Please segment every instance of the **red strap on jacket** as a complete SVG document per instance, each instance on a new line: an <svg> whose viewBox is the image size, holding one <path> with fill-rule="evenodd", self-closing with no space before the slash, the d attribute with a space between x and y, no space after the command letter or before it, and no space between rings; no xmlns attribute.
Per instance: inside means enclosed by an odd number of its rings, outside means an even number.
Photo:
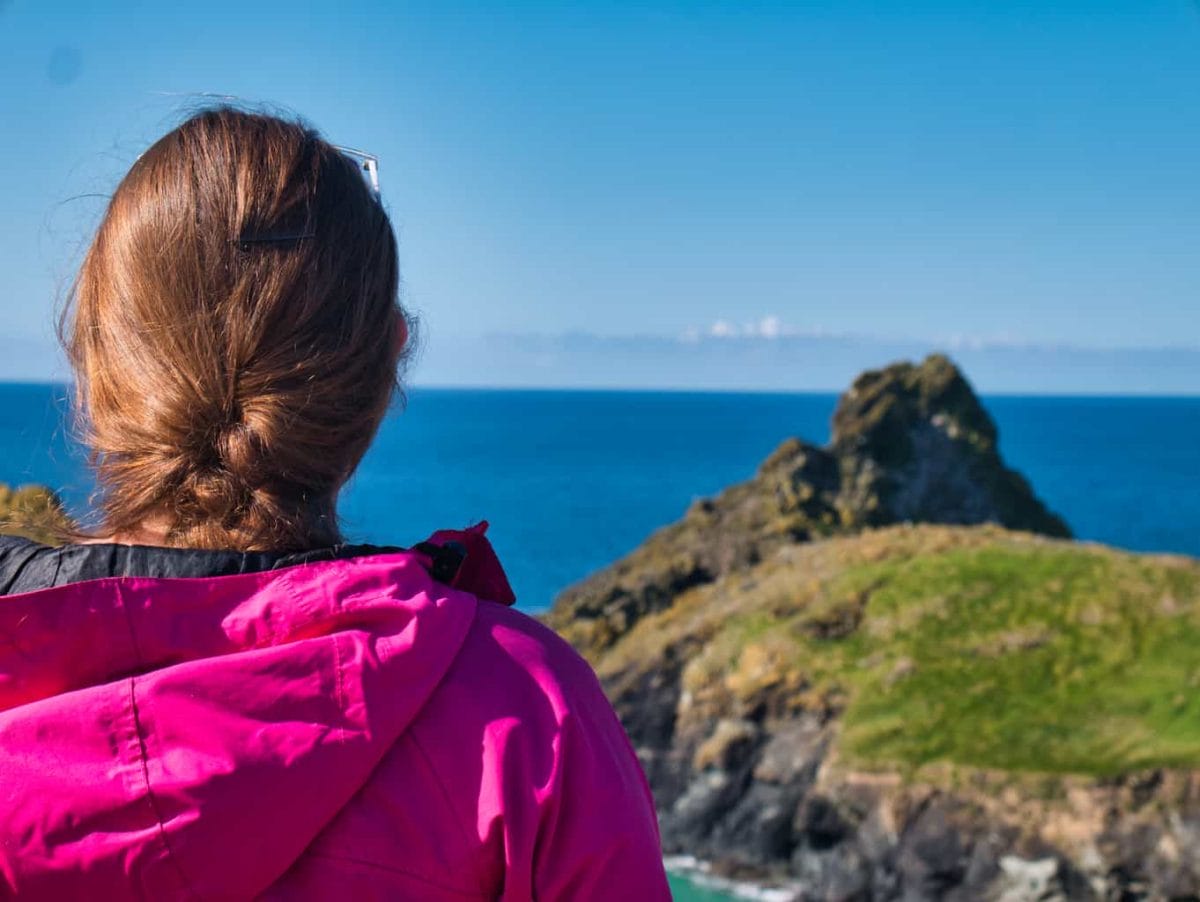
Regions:
<svg viewBox="0 0 1200 902"><path fill-rule="evenodd" d="M464 530L440 530L412 549L429 558L429 569L435 580L473 594L480 598L508 605L515 604L515 597L505 572L487 536L488 521L481 522Z"/></svg>

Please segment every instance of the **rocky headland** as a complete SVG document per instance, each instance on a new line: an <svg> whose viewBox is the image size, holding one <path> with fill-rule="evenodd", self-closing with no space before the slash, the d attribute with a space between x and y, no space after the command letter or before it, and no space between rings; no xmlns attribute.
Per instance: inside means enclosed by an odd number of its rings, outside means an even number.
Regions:
<svg viewBox="0 0 1200 902"><path fill-rule="evenodd" d="M692 505L680 521L661 529L625 558L564 592L546 618L594 664L638 751L656 796L666 853L702 858L716 873L776 886L803 900L944 899L1197 899L1200 890L1200 562L1180 557L1138 555L1069 540L1069 529L999 457L996 426L960 372L943 356L863 374L839 402L827 448L789 439L766 460L752 479Z"/></svg>
<svg viewBox="0 0 1200 902"><path fill-rule="evenodd" d="M0 533L23 536L46 544L59 544L75 525L66 512L57 494L48 488L38 485L26 485L15 488L0 482Z"/></svg>

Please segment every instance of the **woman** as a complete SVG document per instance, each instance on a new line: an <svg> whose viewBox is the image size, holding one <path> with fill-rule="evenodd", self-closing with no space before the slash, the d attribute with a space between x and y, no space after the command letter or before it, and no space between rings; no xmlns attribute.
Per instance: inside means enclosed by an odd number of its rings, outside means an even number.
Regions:
<svg viewBox="0 0 1200 902"><path fill-rule="evenodd" d="M79 274L63 329L98 482L102 528L59 549L7 538L0 549L0 718L0 891L28 899L668 899L653 807L638 761L588 666L551 632L506 605L513 599L481 527L435 536L412 551L343 544L335 504L389 406L410 337L398 298L397 251L392 227L356 160L297 123L220 107L192 117L141 156L115 192Z"/></svg>

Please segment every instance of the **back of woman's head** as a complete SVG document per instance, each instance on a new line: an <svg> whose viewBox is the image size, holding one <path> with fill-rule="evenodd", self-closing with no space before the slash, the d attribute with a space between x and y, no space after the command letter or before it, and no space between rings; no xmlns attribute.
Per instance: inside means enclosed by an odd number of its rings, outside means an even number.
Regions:
<svg viewBox="0 0 1200 902"><path fill-rule="evenodd" d="M314 547L339 540L335 497L362 457L388 407L409 333L398 303L397 249L390 221L353 160L299 123L220 107L194 116L162 138L138 160L116 190L82 266L64 320L64 341L77 378L77 400L97 475L105 532L134 535L153 522L169 544L254 550Z"/></svg>

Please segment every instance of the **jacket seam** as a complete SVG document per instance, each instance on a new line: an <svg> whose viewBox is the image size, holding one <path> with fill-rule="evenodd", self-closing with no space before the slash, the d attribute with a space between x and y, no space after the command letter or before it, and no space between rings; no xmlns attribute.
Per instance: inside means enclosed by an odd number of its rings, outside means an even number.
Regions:
<svg viewBox="0 0 1200 902"><path fill-rule="evenodd" d="M432 757L428 753L418 738L415 726L408 734L418 755L423 759L430 772L446 806L467 847L468 851L476 844L476 838L460 817L448 788ZM491 897L481 873L476 866L474 870L474 878L481 895L486 898Z"/></svg>
<svg viewBox="0 0 1200 902"><path fill-rule="evenodd" d="M168 861L180 880L184 892L194 899L200 898L191 885L175 855L168 840L161 809L151 785L147 745L136 696L136 676L130 676L129 681L129 700L137 746L141 774L147 798L157 826L157 831ZM136 660L140 666L143 660L133 623L133 619L123 593L118 587L117 600L126 623L133 652Z"/></svg>
<svg viewBox="0 0 1200 902"><path fill-rule="evenodd" d="M129 682L131 710L138 746L140 769L147 797L157 825L157 831L168 861L180 880L183 889L191 899L200 899L186 876L169 843L161 810L151 784L148 762L148 754L140 716L136 700L136 678L130 677Z"/></svg>
<svg viewBox="0 0 1200 902"><path fill-rule="evenodd" d="M339 744L345 745L346 741L345 732L345 713L347 706L344 686L343 665L342 655L337 634L331 637L333 647L335 666L335 695L339 712L338 731Z"/></svg>

